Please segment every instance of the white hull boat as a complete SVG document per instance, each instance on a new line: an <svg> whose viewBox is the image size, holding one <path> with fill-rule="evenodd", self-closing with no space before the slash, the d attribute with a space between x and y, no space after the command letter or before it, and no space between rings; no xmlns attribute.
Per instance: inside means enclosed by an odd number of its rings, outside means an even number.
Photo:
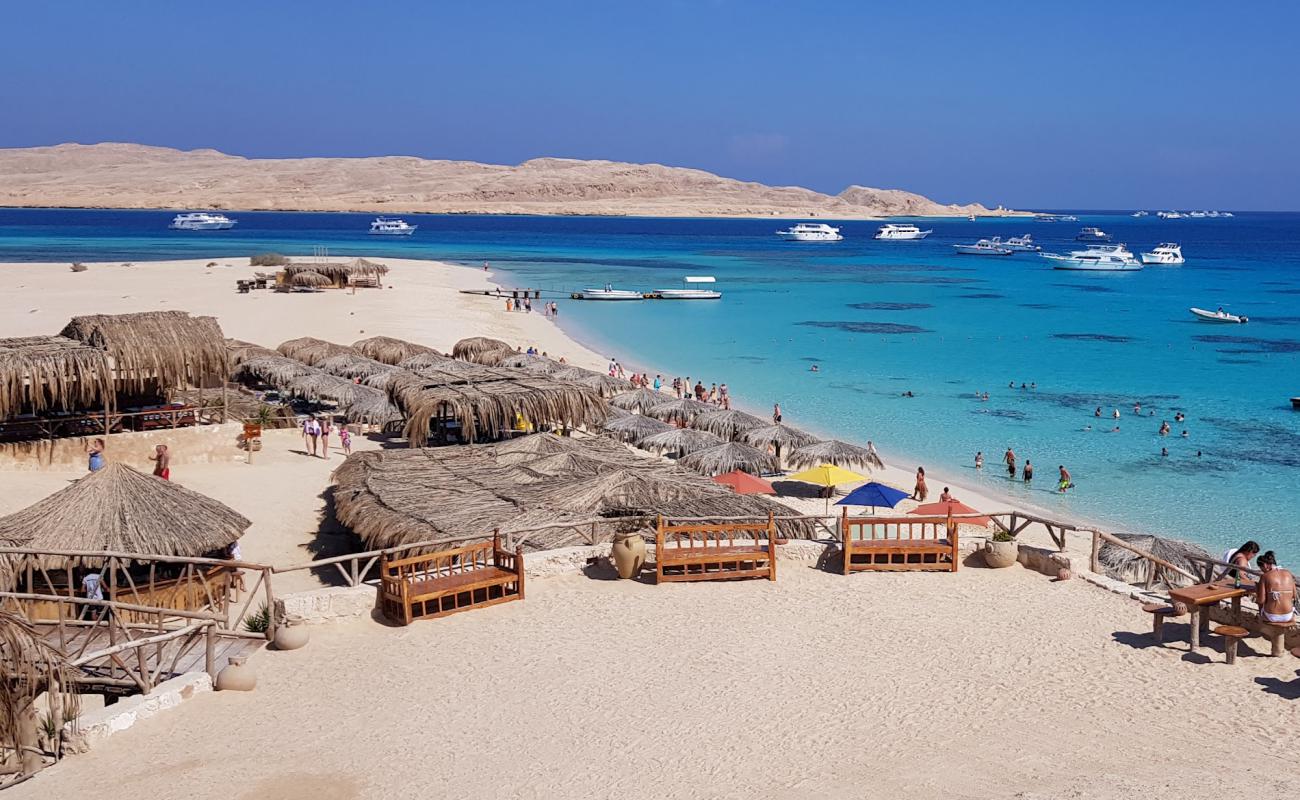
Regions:
<svg viewBox="0 0 1300 800"><path fill-rule="evenodd" d="M921 230L914 225L908 224L886 224L879 229L874 238L878 240L921 240L928 236L933 230Z"/></svg>
<svg viewBox="0 0 1300 800"><path fill-rule="evenodd" d="M1041 252L1042 248L1034 243L1030 234L1026 234L1019 237L1012 237L1004 242L998 237L994 237L992 241L996 244L1009 249L1015 252Z"/></svg>
<svg viewBox="0 0 1300 800"><path fill-rule="evenodd" d="M1220 309L1216 311L1210 311L1203 309L1193 307L1189 309L1192 314L1202 321L1225 324L1243 324L1248 322L1248 317L1230 314Z"/></svg>
<svg viewBox="0 0 1300 800"><path fill-rule="evenodd" d="M1143 265L1122 244L1109 246L1098 246L1064 255L1052 253L1039 253L1040 256L1052 261L1054 269L1084 271L1109 271L1118 272L1143 270Z"/></svg>
<svg viewBox="0 0 1300 800"><path fill-rule="evenodd" d="M411 225L400 219L378 217L371 223L369 234L374 235L408 236L413 234L417 229L419 225Z"/></svg>
<svg viewBox="0 0 1300 800"><path fill-rule="evenodd" d="M802 242L826 242L841 241L844 237L839 233L840 229L826 224L799 223L785 230L777 231L776 234L786 240Z"/></svg>
<svg viewBox="0 0 1300 800"><path fill-rule="evenodd" d="M709 288L693 288L702 284L711 284L715 283L715 278L710 276L689 276L684 279L682 288L664 289L657 289L652 293L655 298L667 300L704 300L721 299L722 293Z"/></svg>
<svg viewBox="0 0 1300 800"><path fill-rule="evenodd" d="M573 299L589 300L620 301L643 300L644 296L641 292L629 290L615 290L609 283L602 288L588 288L573 294Z"/></svg>
<svg viewBox="0 0 1300 800"><path fill-rule="evenodd" d="M1185 263L1180 245L1173 243L1163 243L1149 252L1141 253L1140 257L1143 264L1154 265L1181 265Z"/></svg>
<svg viewBox="0 0 1300 800"><path fill-rule="evenodd" d="M972 245L953 245L955 251L959 254L983 256L1011 256L1014 251L998 242L983 239Z"/></svg>
<svg viewBox="0 0 1300 800"><path fill-rule="evenodd" d="M197 213L188 213L175 216L169 228L175 230L200 231L228 230L234 227L237 222L221 214Z"/></svg>

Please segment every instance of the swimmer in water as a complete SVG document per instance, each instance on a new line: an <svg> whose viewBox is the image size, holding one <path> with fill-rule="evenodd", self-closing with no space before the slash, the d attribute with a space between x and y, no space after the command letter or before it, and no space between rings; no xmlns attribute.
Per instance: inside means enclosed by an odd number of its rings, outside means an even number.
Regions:
<svg viewBox="0 0 1300 800"><path fill-rule="evenodd" d="M815 364L813 364L810 368L811 373L812 372L819 372L819 366Z"/></svg>
<svg viewBox="0 0 1300 800"><path fill-rule="evenodd" d="M1162 457L1166 457L1170 454L1169 453L1166 447L1162 447L1161 454Z"/></svg>
<svg viewBox="0 0 1300 800"><path fill-rule="evenodd" d="M981 450L975 456L975 468L978 470L982 470L984 463L984 459Z"/></svg>
<svg viewBox="0 0 1300 800"><path fill-rule="evenodd" d="M1183 438L1188 438L1189 436L1189 432L1185 429L1184 429L1181 434L1182 439Z"/></svg>
<svg viewBox="0 0 1300 800"><path fill-rule="evenodd" d="M1121 415L1121 414L1118 408L1114 409L1114 410L1112 415L1114 419L1120 419Z"/></svg>
<svg viewBox="0 0 1300 800"><path fill-rule="evenodd" d="M1064 493L1073 486L1070 474L1062 464L1059 468L1059 474L1058 491Z"/></svg>
<svg viewBox="0 0 1300 800"><path fill-rule="evenodd" d="M1034 472L1033 468L1029 460L1026 460L1022 473L1024 482L1028 483L1032 481Z"/></svg>
<svg viewBox="0 0 1300 800"><path fill-rule="evenodd" d="M1141 407L1140 403L1135 403L1134 408L1133 406L1133 411L1135 415L1141 415Z"/></svg>
<svg viewBox="0 0 1300 800"><path fill-rule="evenodd" d="M1102 415L1102 410L1100 406L1098 406L1095 411L1094 414L1095 417L1100 418Z"/></svg>

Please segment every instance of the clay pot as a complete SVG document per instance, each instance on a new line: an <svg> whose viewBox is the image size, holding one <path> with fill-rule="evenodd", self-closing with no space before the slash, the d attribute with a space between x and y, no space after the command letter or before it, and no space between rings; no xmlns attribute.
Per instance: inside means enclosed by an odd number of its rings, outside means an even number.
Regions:
<svg viewBox="0 0 1300 800"><path fill-rule="evenodd" d="M246 664L247 656L231 656L229 660L229 664L218 673L215 685L216 691L252 691L256 686L256 675L252 668Z"/></svg>
<svg viewBox="0 0 1300 800"><path fill-rule="evenodd" d="M302 617L294 615L285 617L277 627L273 642L276 650L288 651L298 649L306 645L309 639L307 628Z"/></svg>
<svg viewBox="0 0 1300 800"><path fill-rule="evenodd" d="M1071 570L1064 568L1058 569L1057 579L1059 581L1067 581L1071 579L1072 575Z"/></svg>
<svg viewBox="0 0 1300 800"><path fill-rule="evenodd" d="M611 554L620 579L630 579L636 577L640 572L646 560L646 544L644 538L638 533L619 533L614 536Z"/></svg>
<svg viewBox="0 0 1300 800"><path fill-rule="evenodd" d="M1018 547L1015 541L1006 541L1002 542L989 540L985 545L983 552L984 561L989 568L1006 568L1018 562Z"/></svg>

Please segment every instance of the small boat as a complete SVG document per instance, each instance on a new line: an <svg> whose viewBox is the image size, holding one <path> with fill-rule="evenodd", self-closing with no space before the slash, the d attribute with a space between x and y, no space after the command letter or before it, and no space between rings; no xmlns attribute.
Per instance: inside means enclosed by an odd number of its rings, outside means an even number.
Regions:
<svg viewBox="0 0 1300 800"><path fill-rule="evenodd" d="M982 239L972 245L957 244L952 246L958 254L990 256L1007 256L1012 255L1014 251L999 242L987 239Z"/></svg>
<svg viewBox="0 0 1300 800"><path fill-rule="evenodd" d="M1049 253L1040 253L1041 257L1051 260L1055 269L1085 271L1137 271L1143 269L1143 265L1121 244L1108 246L1101 245L1078 251L1073 251L1068 255Z"/></svg>
<svg viewBox="0 0 1300 800"><path fill-rule="evenodd" d="M1174 265L1181 265L1185 263L1179 243L1162 243L1150 252L1141 253L1140 257L1143 264Z"/></svg>
<svg viewBox="0 0 1300 800"><path fill-rule="evenodd" d="M971 222L977 221L976 215L973 214L969 214L971 215L968 215L968 221L973 221Z"/></svg>
<svg viewBox="0 0 1300 800"><path fill-rule="evenodd" d="M641 292L629 290L615 290L611 284L607 284L602 288L587 288L572 295L572 299L591 300L621 301L632 300L641 300L645 298Z"/></svg>
<svg viewBox="0 0 1300 800"><path fill-rule="evenodd" d="M839 233L840 229L823 223L799 223L789 228L775 233L779 236L792 241L809 242L842 241L843 236Z"/></svg>
<svg viewBox="0 0 1300 800"><path fill-rule="evenodd" d="M1186 215L1176 211L1162 211L1157 213L1157 217L1168 220L1185 218Z"/></svg>
<svg viewBox="0 0 1300 800"><path fill-rule="evenodd" d="M1030 234L1026 234L1018 237L1012 237L1004 242L1000 242L999 238L995 237L993 241L1015 252L1040 252L1042 248L1034 243Z"/></svg>
<svg viewBox="0 0 1300 800"><path fill-rule="evenodd" d="M411 225L400 219L377 217L371 224L369 232L370 235L410 235L414 233L419 225Z"/></svg>
<svg viewBox="0 0 1300 800"><path fill-rule="evenodd" d="M1221 307L1216 311L1210 311L1203 309L1193 307L1188 310L1200 320L1210 322L1232 324L1243 324L1248 322L1248 317L1231 314L1225 311Z"/></svg>
<svg viewBox="0 0 1300 800"><path fill-rule="evenodd" d="M1092 242L1110 242L1113 238L1108 234L1096 227L1083 227L1075 237L1075 241Z"/></svg>
<svg viewBox="0 0 1300 800"><path fill-rule="evenodd" d="M1205 211L1193 211L1188 214L1189 217L1199 219L1206 218L1210 215Z"/></svg>
<svg viewBox="0 0 1300 800"><path fill-rule="evenodd" d="M933 230L921 230L913 224L886 224L880 228L873 238L880 240L921 240L930 234Z"/></svg>
<svg viewBox="0 0 1300 800"><path fill-rule="evenodd" d="M713 289L699 288L691 288L691 285L706 284L715 284L716 278L709 276L688 276L683 279L684 287L673 289L656 289L651 293L655 298L669 300L718 299L722 297L721 293Z"/></svg>
<svg viewBox="0 0 1300 800"><path fill-rule="evenodd" d="M237 220L230 219L224 215L204 212L177 214L169 226L170 229L196 231L223 230L231 229L237 224Z"/></svg>
<svg viewBox="0 0 1300 800"><path fill-rule="evenodd" d="M1135 218L1139 218L1148 216L1148 212L1144 210L1135 211L1131 216Z"/></svg>
<svg viewBox="0 0 1300 800"><path fill-rule="evenodd" d="M1296 396L1291 398L1291 402L1293 409L1300 410L1300 396Z"/></svg>

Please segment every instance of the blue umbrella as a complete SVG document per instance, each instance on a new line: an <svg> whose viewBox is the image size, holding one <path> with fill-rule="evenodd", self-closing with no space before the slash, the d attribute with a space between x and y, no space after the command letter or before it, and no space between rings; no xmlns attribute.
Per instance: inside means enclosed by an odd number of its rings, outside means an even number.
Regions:
<svg viewBox="0 0 1300 800"><path fill-rule="evenodd" d="M837 502L836 505L855 505L871 507L883 507L892 508L903 499L910 497L907 493L890 486L873 481L859 487Z"/></svg>

